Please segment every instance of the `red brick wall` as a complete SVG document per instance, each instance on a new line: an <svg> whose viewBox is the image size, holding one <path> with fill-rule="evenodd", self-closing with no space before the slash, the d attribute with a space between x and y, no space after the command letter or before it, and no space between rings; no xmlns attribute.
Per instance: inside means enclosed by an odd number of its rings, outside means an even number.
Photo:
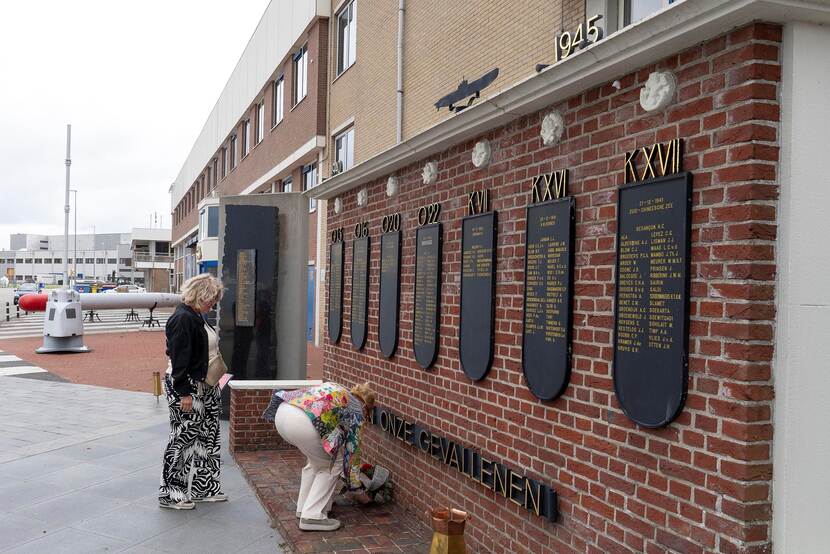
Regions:
<svg viewBox="0 0 830 554"><path fill-rule="evenodd" d="M262 414L268 405L272 396L273 390L241 390L232 388L230 398L229 441L229 449L232 454L236 452L284 448L288 447L278 434L273 424L270 424L262 419Z"/></svg>
<svg viewBox="0 0 830 554"><path fill-rule="evenodd" d="M356 190L343 196L343 213L328 212L328 228L343 227L348 238L356 221L368 221L372 240L368 343L362 352L352 349L349 334L351 238L345 252L344 333L338 345L326 344L325 377L349 384L369 379L378 387L379 402L406 417L551 485L560 495L560 520L551 525L415 449L368 429L365 448L367 457L392 469L398 500L419 515L429 506L453 505L471 512L467 543L477 552L701 552L770 551L773 333L780 62L780 28L756 23L618 78L623 88L615 91L610 82L555 106L564 112L568 132L559 146L543 147L538 133L545 109L487 134L494 151L490 168L477 171L469 161L474 139L437 154L439 183L424 187L419 176L426 158L398 172L402 191L390 199L385 194L386 176L368 184L368 207L356 208ZM623 152L678 136L685 140L684 167L694 173L689 395L683 413L665 429L651 430L638 427L624 416L613 392L611 372L617 187L623 183ZM577 206L573 374L564 396L552 402L540 402L527 390L521 368L525 206L530 202L530 177L568 167L572 171L570 188ZM489 188L492 208L499 212L498 236L495 361L485 380L471 384L460 369L458 350L460 231L469 190ZM441 201L444 229L441 340L437 365L426 371L419 368L411 351L416 207ZM401 212L403 241L400 346L393 360L383 359L377 340L380 217ZM638 106L639 90L651 71L670 68L678 78L678 97L667 109L647 114Z"/></svg>

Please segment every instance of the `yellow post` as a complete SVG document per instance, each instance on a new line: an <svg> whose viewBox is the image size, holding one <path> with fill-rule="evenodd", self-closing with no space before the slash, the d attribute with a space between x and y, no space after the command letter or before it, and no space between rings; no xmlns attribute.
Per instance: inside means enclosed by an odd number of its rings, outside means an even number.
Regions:
<svg viewBox="0 0 830 554"><path fill-rule="evenodd" d="M153 392L156 397L157 403L158 405L159 401L159 397L161 394L161 388L162 390L161 383L160 372L156 371L153 374Z"/></svg>

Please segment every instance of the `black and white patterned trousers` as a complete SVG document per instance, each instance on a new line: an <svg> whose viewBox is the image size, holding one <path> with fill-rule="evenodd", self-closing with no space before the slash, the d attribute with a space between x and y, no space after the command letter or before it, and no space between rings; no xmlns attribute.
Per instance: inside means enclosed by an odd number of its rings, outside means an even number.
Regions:
<svg viewBox="0 0 830 554"><path fill-rule="evenodd" d="M159 492L159 502L166 503L204 498L220 492L220 453L219 435L220 391L218 386L211 386L203 382L191 381L193 389L193 409L189 412L182 412L180 404L180 398L173 388L171 378L168 374L164 380L171 427L168 444L165 450Z"/></svg>

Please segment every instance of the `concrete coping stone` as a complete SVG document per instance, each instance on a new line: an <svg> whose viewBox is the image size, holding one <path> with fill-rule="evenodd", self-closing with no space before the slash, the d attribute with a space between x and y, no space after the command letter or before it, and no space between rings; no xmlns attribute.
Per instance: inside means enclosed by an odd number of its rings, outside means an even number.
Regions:
<svg viewBox="0 0 830 554"><path fill-rule="evenodd" d="M231 389L242 390L279 390L296 389L320 385L324 382L321 380L229 380L228 385Z"/></svg>

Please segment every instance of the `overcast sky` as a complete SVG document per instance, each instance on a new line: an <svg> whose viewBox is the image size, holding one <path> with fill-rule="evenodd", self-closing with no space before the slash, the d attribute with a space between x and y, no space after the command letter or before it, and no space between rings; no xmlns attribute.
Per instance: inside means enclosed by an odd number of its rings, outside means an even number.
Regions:
<svg viewBox="0 0 830 554"><path fill-rule="evenodd" d="M266 7L269 0L218 1L214 0L146 0L140 3L108 0L56 0L22 1L0 0L0 237L0 248L9 248L9 233L63 233L66 123L72 123L71 186L78 189L78 231L129 232L132 227L149 227L153 211L161 214L165 228L170 226L170 200L167 192ZM74 213L70 218L70 234L74 223Z"/></svg>

